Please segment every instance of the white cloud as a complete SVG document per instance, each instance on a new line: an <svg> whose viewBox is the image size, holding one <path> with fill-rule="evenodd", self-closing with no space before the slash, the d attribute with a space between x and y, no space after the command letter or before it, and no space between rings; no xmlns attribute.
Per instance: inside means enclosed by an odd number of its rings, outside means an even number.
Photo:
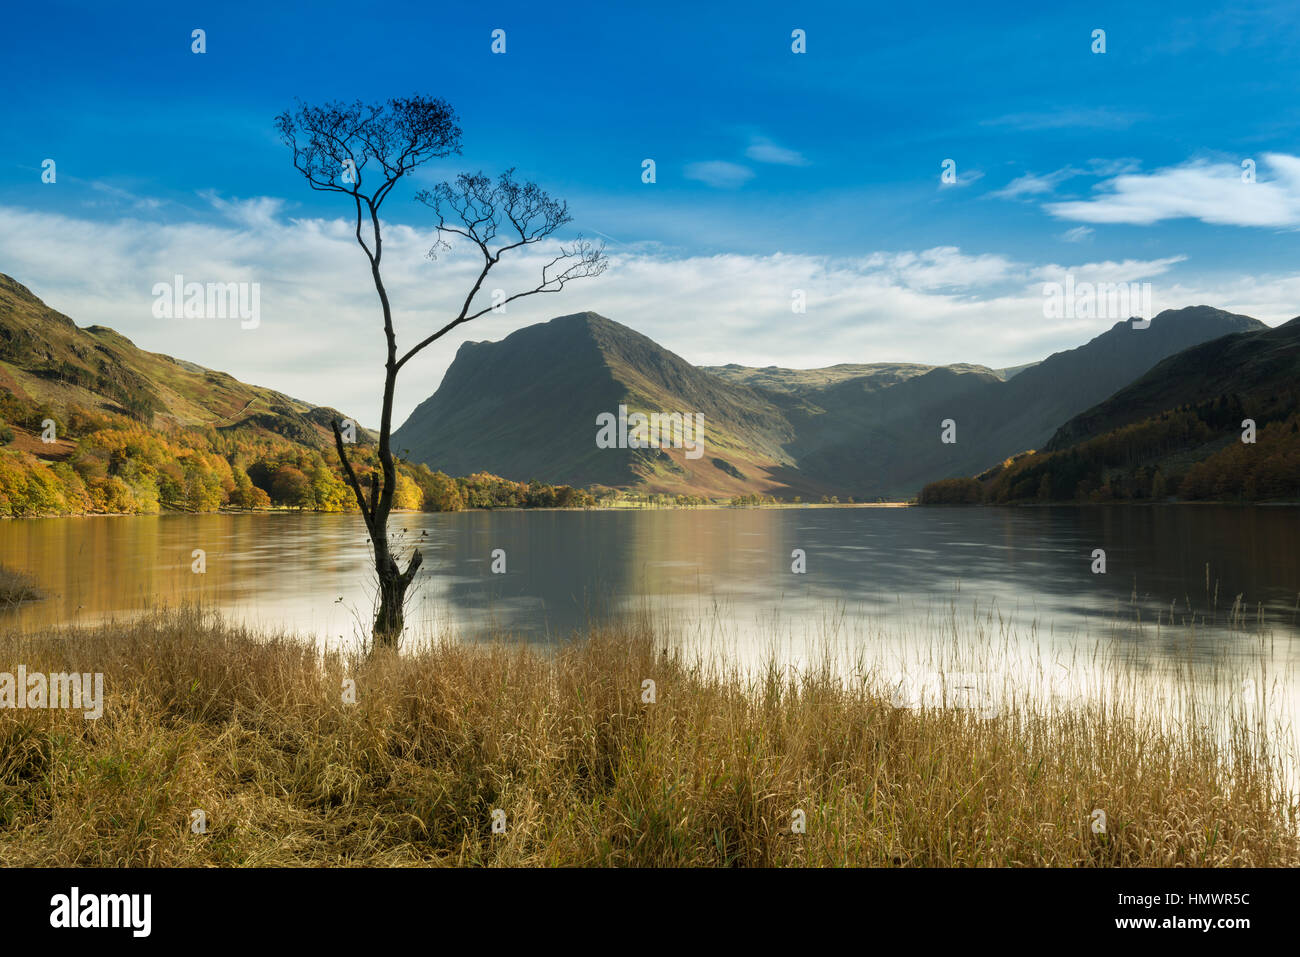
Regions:
<svg viewBox="0 0 1300 957"><path fill-rule="evenodd" d="M604 277L570 284L561 294L530 297L460 328L412 361L399 379L396 413L399 422L436 388L462 341L502 338L514 330L561 315L590 309L642 332L692 362L814 367L849 361L979 362L995 367L1020 364L1084 342L1110 325L1101 320L1043 320L1042 284L1072 273L1077 281L1127 282L1153 279L1156 309L1206 303L1279 323L1300 312L1300 276L1240 276L1192 281L1173 276L1183 256L1061 265L1023 262L993 253L971 254L950 246L834 258L780 253L765 255L671 256L650 244L619 246ZM377 300L367 266L345 219L288 218L277 201L210 198L226 219L215 223L160 224L137 218L102 221L0 207L0 267L82 326L98 323L114 327L142 348L186 359L376 423L384 353ZM454 315L478 268L477 251L462 244L432 263L426 257L434 233L391 222L386 226L384 270L400 343L409 345ZM261 326L241 331L236 320L159 320L152 316L151 286L178 273L199 282L255 281L261 283ZM503 261L481 293L485 304L496 287L513 291L533 285L550 249ZM792 293L801 288L808 299L805 315L791 312Z"/></svg>
<svg viewBox="0 0 1300 957"><path fill-rule="evenodd" d="M1181 255L1153 260L1140 260L1108 261L1067 265L1048 264L1034 268L1029 275L1032 280L1048 282L1063 282L1067 274L1073 276L1076 282L1130 283L1166 274L1172 267L1186 261L1187 257Z"/></svg>
<svg viewBox="0 0 1300 957"><path fill-rule="evenodd" d="M778 145L763 137L753 137L746 151L746 156L752 160L764 163L794 166L803 166L808 165L808 160L799 152Z"/></svg>
<svg viewBox="0 0 1300 957"><path fill-rule="evenodd" d="M109 197L113 200L130 206L136 209L152 211L160 208L165 204L156 198L140 196L128 190L100 181L94 181L90 183L90 188L94 191Z"/></svg>
<svg viewBox="0 0 1300 957"><path fill-rule="evenodd" d="M199 193L212 207L233 222L249 228L264 229L274 226L277 218L281 216L285 208L285 202L281 199L269 197L258 197L248 200L231 199L227 200L214 191L206 190Z"/></svg>
<svg viewBox="0 0 1300 957"><path fill-rule="evenodd" d="M879 271L901 285L917 290L964 289L986 286L1014 278L1022 268L1004 257L992 254L973 256L963 254L957 247L936 247L922 252L876 253L863 260L864 266L873 271Z"/></svg>
<svg viewBox="0 0 1300 957"><path fill-rule="evenodd" d="M955 187L963 187L971 185L984 177L984 172L979 170L961 170L958 174L954 182L946 182L940 176L939 189L947 189Z"/></svg>
<svg viewBox="0 0 1300 957"><path fill-rule="evenodd" d="M1094 159L1088 161L1084 168L1068 166L1046 174L1025 173L1013 180L1006 187L988 194L994 197L1012 199L1044 196L1053 192L1064 181L1081 176L1102 177L1112 177L1125 173L1135 172L1140 166L1137 161L1129 158L1115 159Z"/></svg>
<svg viewBox="0 0 1300 957"><path fill-rule="evenodd" d="M1141 163L1135 158L1119 158L1117 159L1092 159L1088 163L1086 172L1090 175L1104 177L1114 176L1124 173L1137 172L1141 167Z"/></svg>
<svg viewBox="0 0 1300 957"><path fill-rule="evenodd" d="M1078 175L1080 171L1068 167L1048 174L1040 175L1027 173L1015 178L1006 186L989 194L995 197L1013 199L1028 196L1038 196L1053 192L1058 184L1067 179Z"/></svg>
<svg viewBox="0 0 1300 957"><path fill-rule="evenodd" d="M1095 232L1091 227L1083 226L1078 226L1067 230L1059 236L1062 240L1073 243L1082 242L1090 238Z"/></svg>
<svg viewBox="0 0 1300 957"><path fill-rule="evenodd" d="M1300 157L1277 153L1266 153L1258 161L1255 182L1244 182L1241 162L1214 162L1198 160L1146 174L1124 173L1097 185L1098 194L1090 199L1046 204L1046 210L1057 218L1090 223L1118 223L1147 225L1169 219L1192 218L1208 224L1265 227L1300 227ZM1267 179L1261 171L1266 168L1272 173Z"/></svg>
<svg viewBox="0 0 1300 957"><path fill-rule="evenodd" d="M726 161L709 161L687 164L684 174L687 178L703 182L716 188L734 189L742 185L755 175L752 170L744 166Z"/></svg>

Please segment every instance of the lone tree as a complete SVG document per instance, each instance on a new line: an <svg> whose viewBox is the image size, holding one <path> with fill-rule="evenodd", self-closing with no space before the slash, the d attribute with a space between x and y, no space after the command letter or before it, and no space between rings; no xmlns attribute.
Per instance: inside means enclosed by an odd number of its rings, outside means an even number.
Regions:
<svg viewBox="0 0 1300 957"><path fill-rule="evenodd" d="M337 452L346 479L362 512L372 546L379 591L373 635L376 646L397 646L403 629L405 595L423 560L418 548L413 551L403 572L389 542L388 525L396 484L396 466L390 443L393 400L398 373L409 360L456 327L486 314L503 301L478 308L475 302L487 275L505 253L544 241L571 220L566 203L552 198L534 183L515 181L513 168L493 180L481 174L465 174L418 193L416 198L434 211L439 239L429 253L431 260L440 248L451 248L446 237L460 237L478 247L484 263L457 313L406 351L399 353L390 304L381 273L383 249L380 208L398 182L428 160L460 153L461 132L454 109L443 99L414 96L374 104L331 102L319 107L302 104L277 116L276 128L292 151L294 165L314 190L340 193L350 198L355 215L355 238L367 258L382 310L386 356L378 451L382 481L371 471L368 499L346 452L340 421L332 421ZM506 298L504 302L539 293L560 291L570 280L600 275L608 264L603 250L578 236L570 245L560 244L556 255L543 265L540 283Z"/></svg>

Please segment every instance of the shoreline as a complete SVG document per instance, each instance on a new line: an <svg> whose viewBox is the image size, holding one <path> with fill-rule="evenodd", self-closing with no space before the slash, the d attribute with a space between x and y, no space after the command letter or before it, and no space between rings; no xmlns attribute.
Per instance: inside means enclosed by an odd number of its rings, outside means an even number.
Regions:
<svg viewBox="0 0 1300 957"><path fill-rule="evenodd" d="M428 511L408 509L394 509L391 515L398 516L506 512L562 512L569 513L659 511L733 511L853 509L972 509L1150 507L1196 507L1217 506L1240 507L1300 507L1299 501L1176 500L1171 501L1051 502L965 503L938 503L923 505L913 502L829 503L774 503L735 505L718 503L701 505L652 504L631 503L620 505L569 507L543 506L529 508L512 506L495 508L470 507L448 511ZM82 512L16 516L6 515L0 516L2 522L79 518L149 518L169 516L252 515L359 515L358 510L330 511L284 507L258 509L220 509L209 511L194 511L178 509L161 509L156 512Z"/></svg>

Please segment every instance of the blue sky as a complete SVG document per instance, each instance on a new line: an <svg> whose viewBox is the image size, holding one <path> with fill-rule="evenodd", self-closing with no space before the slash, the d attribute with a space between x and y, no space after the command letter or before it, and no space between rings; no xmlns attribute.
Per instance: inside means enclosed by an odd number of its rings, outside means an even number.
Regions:
<svg viewBox="0 0 1300 957"><path fill-rule="evenodd" d="M459 293L457 268L423 261L429 211L409 200L414 189L468 168L495 172L510 166L570 201L577 230L606 238L616 261L607 276L466 329L466 338L497 338L527 323L591 307L649 334L692 361L803 365L893 359L1014 365L1084 341L1110 324L1045 324L1033 290L1058 272L1153 284L1161 307L1205 301L1277 322L1300 313L1300 54L1300 15L1293 4L1027 4L798 5L723 4L387 5L385 17L353 5L311 4L309 16L263 4L26 5L9 10L0 49L6 95L0 103L0 267L81 323L109 323L140 343L320 402L372 412L370 373L330 336L364 338L370 303L364 259L336 234L344 208L305 187L271 128L274 115L294 102L431 94L447 98L461 115L466 151L427 170L384 209L395 230L395 282L413 334L431 323ZM229 329L163 327L147 312L149 288L175 271L214 281L248 278L265 283L262 339L229 335ZM435 388L457 342L431 355L398 399L407 410ZM808 315L791 317L789 287L808 288ZM190 52L192 29L206 30L207 53ZM57 161L57 184L41 183L43 159ZM506 30L506 54L491 53L491 30ZM641 183L644 158L656 160L657 183ZM791 52L793 29L806 30L807 53ZM940 182L943 160L956 161L957 183ZM1257 182L1240 183L1242 160L1255 161ZM1094 29L1105 29L1106 52L1092 53Z"/></svg>

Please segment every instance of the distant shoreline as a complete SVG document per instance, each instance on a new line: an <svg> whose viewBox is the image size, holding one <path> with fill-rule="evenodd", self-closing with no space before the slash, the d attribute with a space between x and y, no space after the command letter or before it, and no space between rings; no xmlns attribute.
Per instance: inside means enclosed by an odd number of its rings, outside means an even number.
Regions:
<svg viewBox="0 0 1300 957"><path fill-rule="evenodd" d="M392 515L435 515L471 512L481 513L496 512L565 512L672 511L792 509L897 508L915 507L915 503L903 502L875 502L871 503L774 503L738 506L719 503L691 505L635 503L571 507L547 506L528 507L506 506L492 508L470 507L446 511L429 511L409 509L394 509ZM78 512L16 516L0 516L0 521L16 521L58 518L134 518L179 515L267 515L290 514L339 515L360 515L358 511L327 511L288 507L272 507L257 509L237 509L225 508L208 511L195 511L180 509L161 509L156 512Z"/></svg>
<svg viewBox="0 0 1300 957"><path fill-rule="evenodd" d="M879 509L917 508L932 509L967 509L1073 507L1079 508L1184 506L1300 507L1300 501L1267 501L1198 500L1192 501L1032 502L987 504L983 503L938 503L923 505L913 502L829 503L772 503L736 505L718 503L691 505L634 503L577 507L542 506L534 507L505 506L494 508L469 507L450 511L394 510L392 514L401 516L504 512L586 512L772 510ZM219 509L211 511L193 511L177 509L163 509L157 512L85 512L16 516L0 516L0 521L17 521L78 518L135 518L189 515L360 515L355 511L323 511L285 507L258 509Z"/></svg>

